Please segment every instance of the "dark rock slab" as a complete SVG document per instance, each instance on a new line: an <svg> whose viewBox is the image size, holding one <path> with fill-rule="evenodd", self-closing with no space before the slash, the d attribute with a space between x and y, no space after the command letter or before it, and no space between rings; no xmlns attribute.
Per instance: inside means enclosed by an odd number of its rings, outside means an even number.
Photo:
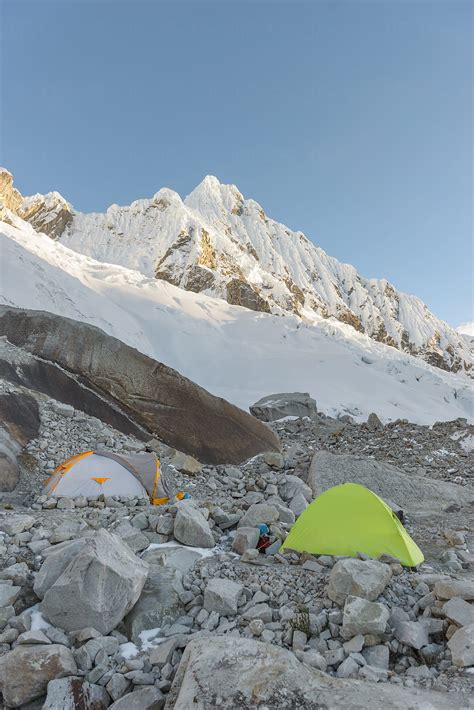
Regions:
<svg viewBox="0 0 474 710"><path fill-rule="evenodd" d="M167 444L181 451L191 454L204 463L240 463L264 451L279 450L279 441L270 429L250 415L224 400L214 396L171 368L143 354L93 326L46 312L0 307L0 332L13 344L50 363L55 364L78 377L87 387L132 416L135 422L156 435Z"/></svg>

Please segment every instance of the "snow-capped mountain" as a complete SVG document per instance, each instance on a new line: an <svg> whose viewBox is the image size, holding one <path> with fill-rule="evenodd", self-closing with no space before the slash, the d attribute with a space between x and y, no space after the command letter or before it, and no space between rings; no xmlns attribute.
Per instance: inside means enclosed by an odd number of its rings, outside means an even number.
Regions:
<svg viewBox="0 0 474 710"><path fill-rule="evenodd" d="M319 409L331 415L350 414L362 422L373 410L385 421L401 418L425 424L462 417L472 418L472 392L467 378L431 366L419 359L373 340L346 324L315 315L310 323L291 313L284 318L236 306L206 294L190 292L166 282L123 267L104 263L78 253L34 230L30 225L5 208L4 223L0 222L0 250L2 257L2 272L0 282L0 303L48 311L93 324L160 361L175 368L213 393L245 408L261 397L279 391L309 391L317 400Z"/></svg>
<svg viewBox="0 0 474 710"><path fill-rule="evenodd" d="M457 332L461 334L469 337L474 338L474 322L466 322L457 327Z"/></svg>
<svg viewBox="0 0 474 710"><path fill-rule="evenodd" d="M286 316L296 316L306 323L317 322L321 316L345 323L376 341L387 344L419 357L431 364L449 371L469 371L471 367L468 343L451 327L434 316L419 298L399 292L384 279L363 279L351 265L341 263L316 246L301 232L295 232L269 218L257 202L245 199L234 185L222 185L215 177L207 176L184 201L175 191L163 188L150 199L138 200L123 208L113 204L105 213L84 214L76 211L56 192L20 200L4 199L5 205L34 226L77 252L87 255L98 261L120 265L191 291L217 297L252 310ZM3 192L10 194L14 190L10 174L3 172Z"/></svg>

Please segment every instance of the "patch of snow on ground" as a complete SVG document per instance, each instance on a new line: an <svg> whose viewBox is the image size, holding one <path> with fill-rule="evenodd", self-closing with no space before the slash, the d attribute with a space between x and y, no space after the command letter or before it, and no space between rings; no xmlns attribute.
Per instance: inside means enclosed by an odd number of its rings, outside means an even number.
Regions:
<svg viewBox="0 0 474 710"><path fill-rule="evenodd" d="M171 548L176 549L178 548L198 553L203 557L210 557L220 553L222 550L217 546L213 548L202 548L189 546L180 544L174 541L170 541L165 543L151 543L143 552L147 552L151 550Z"/></svg>
<svg viewBox="0 0 474 710"><path fill-rule="evenodd" d="M474 436L472 435L468 435L460 441L460 445L463 450L468 453L471 453L474 449Z"/></svg>
<svg viewBox="0 0 474 710"><path fill-rule="evenodd" d="M160 644L168 639L165 637L159 637L159 634L162 628L155 628L153 629L145 630L140 633L139 636L141 647L141 651L148 650Z"/></svg>
<svg viewBox="0 0 474 710"><path fill-rule="evenodd" d="M139 653L138 647L132 642L127 642L119 646L119 651L122 656L125 660L129 660L136 657Z"/></svg>
<svg viewBox="0 0 474 710"><path fill-rule="evenodd" d="M50 623L46 621L42 614L39 610L39 603L29 609L31 622L30 630L33 631L39 630L43 630L51 627Z"/></svg>

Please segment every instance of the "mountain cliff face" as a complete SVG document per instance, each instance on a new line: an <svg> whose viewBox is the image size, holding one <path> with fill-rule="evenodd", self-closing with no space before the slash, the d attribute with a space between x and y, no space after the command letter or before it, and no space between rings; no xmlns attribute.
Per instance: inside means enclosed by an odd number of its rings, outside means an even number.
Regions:
<svg viewBox="0 0 474 710"><path fill-rule="evenodd" d="M407 352L443 369L456 372L471 370L468 344L454 329L434 316L419 298L399 292L384 279L365 279L350 265L341 263L316 246L301 232L294 232L268 217L260 205L252 200L246 200L234 185L222 185L215 177L207 176L184 201L175 191L163 188L150 199L138 200L123 208L113 204L105 213L85 214L73 211L67 202L57 193L17 200L15 205L7 195L6 206L41 231L74 250L100 261L124 266L188 290L225 299L229 303L253 310L281 315L295 315L308 323L333 317L380 342Z"/></svg>

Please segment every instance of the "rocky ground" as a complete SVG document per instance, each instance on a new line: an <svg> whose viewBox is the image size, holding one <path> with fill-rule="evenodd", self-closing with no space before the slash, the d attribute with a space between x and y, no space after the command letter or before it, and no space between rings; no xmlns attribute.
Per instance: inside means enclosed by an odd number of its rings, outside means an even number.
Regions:
<svg viewBox="0 0 474 710"><path fill-rule="evenodd" d="M314 413L306 418L289 417L269 424L282 441L282 453L265 453L240 466L205 466L154 441L146 444L66 405L39 395L40 434L21 453L21 477L16 490L2 496L0 519L0 679L5 707L46 708L215 708L287 708L398 707L468 708L474 684L474 599L472 518L474 509L473 430L462 420L422 428L402 420L383 427L374 414L363 426ZM407 527L427 559L417 570L404 569L395 559L345 559L288 552L267 555L257 552L257 523L267 523L274 539L283 540L295 519L317 493L343 478L364 483L404 510ZM153 447L162 457L164 471L175 489L190 492L191 500L165 506L150 506L147 500L122 500L108 497L49 500L41 495L41 481L70 454L100 446L122 453Z"/></svg>

